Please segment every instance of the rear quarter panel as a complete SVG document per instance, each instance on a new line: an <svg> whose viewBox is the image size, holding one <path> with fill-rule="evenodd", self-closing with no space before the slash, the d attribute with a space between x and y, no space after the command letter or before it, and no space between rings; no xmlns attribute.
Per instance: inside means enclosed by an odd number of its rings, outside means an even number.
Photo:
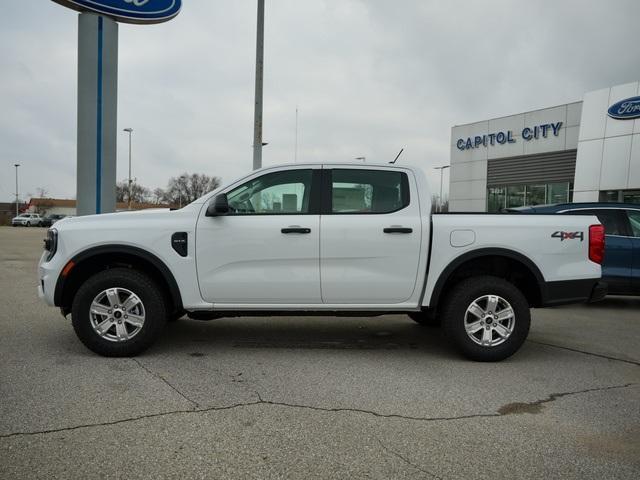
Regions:
<svg viewBox="0 0 640 480"><path fill-rule="evenodd" d="M422 306L428 306L437 281L447 266L466 253L485 248L498 248L513 251L531 260L538 268L545 282L601 278L601 266L588 259L589 239L589 226L601 223L595 216L498 214L494 215L454 214L432 215L433 231L429 268ZM471 244L460 247L451 246L452 233L459 230L473 231L475 239ZM582 239L576 237L563 239L552 236L556 232L582 232Z"/></svg>

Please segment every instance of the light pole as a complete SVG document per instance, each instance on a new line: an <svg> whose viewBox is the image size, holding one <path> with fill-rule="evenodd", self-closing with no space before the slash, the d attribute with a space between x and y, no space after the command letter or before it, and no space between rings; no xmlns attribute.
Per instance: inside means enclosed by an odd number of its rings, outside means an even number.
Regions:
<svg viewBox="0 0 640 480"><path fill-rule="evenodd" d="M445 166L435 167L433 168L440 171L440 190L439 203L439 207L438 211L441 212L442 210L442 199L443 179L443 170L451 167L449 166L451 165L443 165Z"/></svg>
<svg viewBox="0 0 640 480"><path fill-rule="evenodd" d="M21 165L16 163L15 165L14 163L15 169L15 195L16 201L16 218L19 214L19 208L18 204L19 200L18 183L18 167Z"/></svg>
<svg viewBox="0 0 640 480"><path fill-rule="evenodd" d="M295 133L294 154L294 163L297 163L298 142L298 107L296 104L295 115Z"/></svg>
<svg viewBox="0 0 640 480"><path fill-rule="evenodd" d="M132 149L132 135L133 129L129 127L122 130L129 134L129 164L128 187L128 209L131 210L132 183L131 171Z"/></svg>
<svg viewBox="0 0 640 480"><path fill-rule="evenodd" d="M253 160L253 169L255 170L262 167L262 144L263 90L264 27L264 0L257 0L257 29L256 52L255 100L254 123Z"/></svg>

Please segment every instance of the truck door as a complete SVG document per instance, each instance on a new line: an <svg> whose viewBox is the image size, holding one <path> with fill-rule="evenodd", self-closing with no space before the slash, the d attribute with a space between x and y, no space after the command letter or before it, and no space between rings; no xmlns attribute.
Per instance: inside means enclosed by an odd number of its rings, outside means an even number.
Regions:
<svg viewBox="0 0 640 480"><path fill-rule="evenodd" d="M204 207L198 220L196 238L196 258L199 284L202 298L215 304L321 304L319 268L319 194L314 195L313 190L319 193L321 169L291 167L287 169L260 175L226 192L230 210L226 216L206 217Z"/></svg>
<svg viewBox="0 0 640 480"><path fill-rule="evenodd" d="M402 303L410 298L416 285L417 271L420 256L421 234L421 220L415 180L411 174L398 169L371 168L336 168L323 170L323 193L320 235L320 262L322 301L328 304L387 304Z"/></svg>

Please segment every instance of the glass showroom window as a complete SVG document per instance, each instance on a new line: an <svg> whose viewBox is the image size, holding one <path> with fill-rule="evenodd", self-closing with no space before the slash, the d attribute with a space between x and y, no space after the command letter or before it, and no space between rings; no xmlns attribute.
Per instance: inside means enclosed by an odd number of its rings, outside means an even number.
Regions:
<svg viewBox="0 0 640 480"><path fill-rule="evenodd" d="M546 200L547 185L541 184L543 185L526 185L525 188L526 195L525 196L525 205L540 205L545 204Z"/></svg>
<svg viewBox="0 0 640 480"><path fill-rule="evenodd" d="M508 186L507 189L506 207L509 208L524 206L525 204L525 185L519 185L515 186Z"/></svg>
<svg viewBox="0 0 640 480"><path fill-rule="evenodd" d="M487 192L487 212L499 212L506 208L515 208L525 206L542 205L548 203L565 203L571 200L571 196L572 184L565 182L561 183L497 186L488 187Z"/></svg>
<svg viewBox="0 0 640 480"><path fill-rule="evenodd" d="M614 202L631 203L640 204L640 190L609 190L605 191L600 191L599 198L599 202Z"/></svg>
<svg viewBox="0 0 640 480"><path fill-rule="evenodd" d="M546 202L551 204L556 203L565 203L571 201L571 196L570 194L572 185L569 183L563 182L565 183L555 183L547 185L547 198Z"/></svg>
<svg viewBox="0 0 640 480"><path fill-rule="evenodd" d="M506 203L506 187L488 187L488 205L487 212L498 212L505 208Z"/></svg>
<svg viewBox="0 0 640 480"><path fill-rule="evenodd" d="M622 201L625 203L629 203L640 204L640 191L636 190L635 191L629 190L627 191L623 191L622 194Z"/></svg>

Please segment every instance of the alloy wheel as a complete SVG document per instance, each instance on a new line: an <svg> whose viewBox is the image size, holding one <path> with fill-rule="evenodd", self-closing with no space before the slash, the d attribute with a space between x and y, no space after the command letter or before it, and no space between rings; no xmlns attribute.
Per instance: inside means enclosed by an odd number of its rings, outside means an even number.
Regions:
<svg viewBox="0 0 640 480"><path fill-rule="evenodd" d="M514 329L515 323L515 313L508 301L501 297L496 295L484 295L475 299L468 307L465 313L464 324L467 335L477 344L486 347L494 347L503 343L510 337Z"/></svg>

